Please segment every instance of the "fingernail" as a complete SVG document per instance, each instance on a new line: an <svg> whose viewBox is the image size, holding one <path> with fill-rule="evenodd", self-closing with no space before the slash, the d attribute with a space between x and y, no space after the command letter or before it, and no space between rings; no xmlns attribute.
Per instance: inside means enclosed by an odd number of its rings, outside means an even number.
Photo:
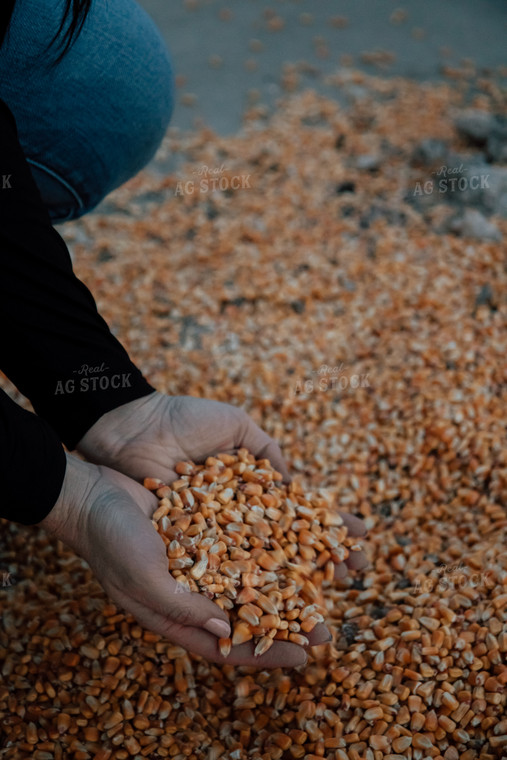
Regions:
<svg viewBox="0 0 507 760"><path fill-rule="evenodd" d="M332 636L330 635L329 637L316 642L316 643L311 646L321 646L325 644L330 643L332 640Z"/></svg>
<svg viewBox="0 0 507 760"><path fill-rule="evenodd" d="M308 655L303 651L301 654L301 659L300 661L295 663L294 667L298 667L307 663L308 659Z"/></svg>
<svg viewBox="0 0 507 760"><path fill-rule="evenodd" d="M204 628L215 635L221 638L230 638L231 632L230 624L223 620L216 618L211 618L204 624Z"/></svg>

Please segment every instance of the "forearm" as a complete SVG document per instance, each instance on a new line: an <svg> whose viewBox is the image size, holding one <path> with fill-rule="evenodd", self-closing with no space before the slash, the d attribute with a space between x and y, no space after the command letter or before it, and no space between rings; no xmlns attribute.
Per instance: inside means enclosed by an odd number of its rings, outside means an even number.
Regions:
<svg viewBox="0 0 507 760"><path fill-rule="evenodd" d="M36 524L45 518L55 505L61 492L66 470L66 459L64 450L56 434L46 422L17 405L2 390L0 392L0 516L26 525Z"/></svg>
<svg viewBox="0 0 507 760"><path fill-rule="evenodd" d="M0 194L0 319L3 326L0 342L0 367L24 395L29 398L36 412L47 420L70 450L102 415L119 406L154 391L131 360L98 312L90 291L74 274L69 253L63 239L52 226L19 143L13 116L0 100L0 155L1 173L8 178L7 186Z"/></svg>

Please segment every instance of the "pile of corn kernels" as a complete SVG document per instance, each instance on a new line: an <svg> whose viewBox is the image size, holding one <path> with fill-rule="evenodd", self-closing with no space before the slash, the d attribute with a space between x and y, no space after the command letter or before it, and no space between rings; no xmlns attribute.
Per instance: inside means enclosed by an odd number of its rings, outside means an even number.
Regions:
<svg viewBox="0 0 507 760"><path fill-rule="evenodd" d="M457 151L465 149L453 128L453 110L462 106L467 83L460 78L437 85L369 78L351 71L347 82L363 92L347 110L309 91L292 97L267 121L260 108L251 111L243 135L221 139L206 129L186 137L170 131L159 157L165 163L176 153L186 161L171 176L141 175L109 197L108 214L92 215L61 230L73 249L76 273L88 283L105 318L155 387L171 394L191 394L242 405L278 442L303 491L324 488L333 494L340 508L362 517L370 533L364 547L370 566L324 588L325 617L334 641L311 650L305 668L265 670L212 664L150 633L110 602L84 562L41 530L4 523L0 569L13 585L0 588L2 615L0 638L0 743L2 758L21 760L123 760L148 757L199 760L402 760L500 760L507 757L506 685L507 681L507 459L505 416L507 397L507 279L504 244L458 237L437 230L443 205L421 212L409 200L425 171L410 164L414 149L425 138L442 137ZM201 192L198 183L205 167L231 177L248 177L236 191ZM497 111L502 97L492 81L484 81L470 105ZM362 155L378 155L377 165L359 160ZM507 240L506 219L495 222Z"/></svg>
<svg viewBox="0 0 507 760"><path fill-rule="evenodd" d="M168 569L185 590L203 593L227 611L232 626L232 638L219 639L218 645L222 654L227 657L232 646L253 640L255 657L265 653L276 640L286 640L305 647L310 643L306 635L320 622L324 622L325 609L321 586L334 581L335 567L349 557L350 552L361 548L355 539L348 537L342 518L333 507L333 501L323 495L305 494L297 484L282 486L282 474L273 469L269 460L258 460L245 449L239 449L237 455L222 453L207 458L203 466L188 462L178 462L175 469L181 477L169 486L154 478L145 479L145 487L155 491L161 502L151 519L167 547Z"/></svg>

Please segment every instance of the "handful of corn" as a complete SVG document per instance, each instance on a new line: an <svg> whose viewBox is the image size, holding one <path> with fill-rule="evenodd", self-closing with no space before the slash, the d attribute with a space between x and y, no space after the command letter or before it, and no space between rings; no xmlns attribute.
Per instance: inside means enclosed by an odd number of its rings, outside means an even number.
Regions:
<svg viewBox="0 0 507 760"><path fill-rule="evenodd" d="M203 465L180 461L174 469L180 477L169 486L154 478L145 478L144 486L155 492L161 501L151 520L166 545L169 571L184 590L204 593L230 615L232 638L219 638L219 649L225 657L233 646L253 639L255 656L265 653L276 639L303 645L310 643L306 635L320 622L324 622L325 609L322 588L333 580L335 564L344 561L351 551L361 549L355 540L347 536L347 530L328 493L306 494L298 483L283 484L281 474L275 470L267 459L257 459L243 447L235 455L224 453L208 457Z"/></svg>

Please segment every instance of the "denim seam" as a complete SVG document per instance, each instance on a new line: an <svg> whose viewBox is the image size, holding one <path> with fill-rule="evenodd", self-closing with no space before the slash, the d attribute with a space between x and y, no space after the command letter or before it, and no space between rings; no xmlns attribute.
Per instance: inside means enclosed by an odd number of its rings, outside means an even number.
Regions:
<svg viewBox="0 0 507 760"><path fill-rule="evenodd" d="M79 209L84 209L84 204L80 196L74 188L57 173L50 169L48 167L33 159L27 157L26 162L41 170L59 182L70 192L77 202ZM71 209L67 218L61 221L64 221L70 219L73 213L73 209Z"/></svg>

